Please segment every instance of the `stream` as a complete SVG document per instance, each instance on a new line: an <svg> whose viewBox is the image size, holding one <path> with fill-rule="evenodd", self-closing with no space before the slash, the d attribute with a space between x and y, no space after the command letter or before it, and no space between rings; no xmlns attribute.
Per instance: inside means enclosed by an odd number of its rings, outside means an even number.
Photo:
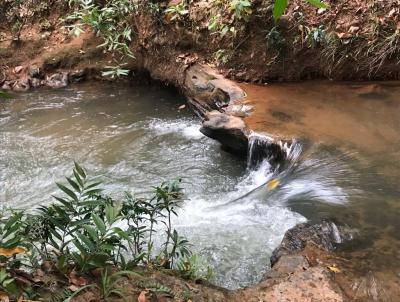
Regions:
<svg viewBox="0 0 400 302"><path fill-rule="evenodd" d="M103 182L107 193L120 197L124 191L146 194L163 181L182 177L186 198L185 203L174 223L175 228L191 242L203 261L212 267L215 273L214 283L232 289L247 286L260 281L269 267L269 259L273 250L278 246L286 230L301 222L318 221L322 218L333 219L348 229L352 239L339 248L365 274L371 271L388 276L397 276L400 272L400 238L399 234L400 192L398 180L400 175L400 104L397 99L400 94L400 87L390 85L382 102L382 95L369 96L362 105L347 103L335 112L324 100L325 85L313 85L314 93L296 91L296 83L285 90L306 94L311 101L309 106L297 106L293 113L278 93L267 111L272 118L259 111L251 122L263 129L270 127L283 134L300 138L286 146L287 160L281 167L273 169L266 160L255 167L222 150L218 144L200 133L200 120L187 108L179 110L185 99L173 90L163 87L136 86L102 83L86 83L60 90L41 89L0 101L0 205L30 209L35 206L50 203L52 194L58 191L54 183L70 173L75 159L94 176L98 176ZM279 179L279 187L271 189L263 188L233 203L229 203L271 179ZM307 122L311 116L318 117L331 127L317 127ZM362 134L343 129L347 122L351 127L362 127ZM255 88L254 98L267 92ZM319 112L312 112L310 108L318 108ZM328 120L340 122L338 126ZM346 90L339 85L338 91Z"/></svg>

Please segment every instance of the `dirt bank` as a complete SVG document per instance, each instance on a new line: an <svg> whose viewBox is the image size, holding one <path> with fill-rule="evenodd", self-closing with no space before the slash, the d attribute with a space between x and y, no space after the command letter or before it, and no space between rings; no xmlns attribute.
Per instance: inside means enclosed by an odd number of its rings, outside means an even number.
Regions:
<svg viewBox="0 0 400 302"><path fill-rule="evenodd" d="M196 0L185 6L185 13L174 20L164 13L168 1L154 1L160 11L155 13L150 10L145 2L137 12L131 16L132 29L134 33L130 47L136 59L126 60L129 68L138 70L146 69L156 78L176 84L183 83L182 71L196 62L212 64L218 67L223 75L234 79L255 82L263 82L273 80L283 81L322 78L341 80L370 79L398 79L400 74L399 63L400 58L399 9L395 1L327 1L330 6L327 10L316 9L299 0L291 1L285 16L275 24L271 15L272 1L252 0L251 14L239 19L227 5L217 5L215 1ZM96 67L100 69L106 64L112 64L117 55L102 56L102 49L95 47L102 41L88 34L78 39L72 39L60 20L68 14L68 7L63 2L39 0L47 5L24 26L18 43L12 43L12 24L0 20L0 63L5 70L20 65L30 65L34 62L45 64L46 69L63 68ZM171 1L168 5L172 6L178 1ZM225 33L224 28L229 28L229 32Z"/></svg>

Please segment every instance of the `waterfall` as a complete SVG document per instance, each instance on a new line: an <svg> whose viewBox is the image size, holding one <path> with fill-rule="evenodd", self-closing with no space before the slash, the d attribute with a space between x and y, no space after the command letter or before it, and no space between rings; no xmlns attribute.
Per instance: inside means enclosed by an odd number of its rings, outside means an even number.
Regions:
<svg viewBox="0 0 400 302"><path fill-rule="evenodd" d="M260 167L261 163L267 160L273 170L282 169L288 165L292 165L299 156L302 150L301 144L294 140L287 141L277 140L271 137L254 132L249 135L248 156L247 163L248 169L254 170Z"/></svg>

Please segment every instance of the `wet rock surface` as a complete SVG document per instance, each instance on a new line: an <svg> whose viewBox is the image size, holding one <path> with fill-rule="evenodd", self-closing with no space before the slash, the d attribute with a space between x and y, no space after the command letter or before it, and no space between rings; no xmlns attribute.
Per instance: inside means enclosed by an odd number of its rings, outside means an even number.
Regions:
<svg viewBox="0 0 400 302"><path fill-rule="evenodd" d="M247 129L246 125L242 119L237 117L225 114L218 111L211 111L205 115L205 119L202 126L200 130L203 134L220 142L224 146L228 148L235 153L242 154L246 154L248 149L248 144Z"/></svg>
<svg viewBox="0 0 400 302"><path fill-rule="evenodd" d="M21 78L23 79L18 79L18 80L14 82L12 89L15 91L21 92L25 92L29 90L31 86L29 78Z"/></svg>
<svg viewBox="0 0 400 302"><path fill-rule="evenodd" d="M62 73L58 73L48 76L45 81L45 85L52 88L62 88L68 86L68 73L64 72L60 72Z"/></svg>
<svg viewBox="0 0 400 302"><path fill-rule="evenodd" d="M271 258L271 265L274 266L282 256L295 254L303 250L307 245L311 244L320 249L329 252L334 251L337 243L342 243L344 239L335 223L327 221L316 224L302 223L287 231L279 247L273 251Z"/></svg>

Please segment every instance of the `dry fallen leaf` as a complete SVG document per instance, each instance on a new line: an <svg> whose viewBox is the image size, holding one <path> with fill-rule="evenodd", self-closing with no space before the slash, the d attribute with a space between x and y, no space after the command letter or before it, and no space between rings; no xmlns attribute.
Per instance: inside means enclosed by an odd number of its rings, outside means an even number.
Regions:
<svg viewBox="0 0 400 302"><path fill-rule="evenodd" d="M149 292L147 291L142 291L138 297L138 302L147 302L147 299L146 294Z"/></svg>
<svg viewBox="0 0 400 302"><path fill-rule="evenodd" d="M341 273L341 270L337 267L334 265L332 266L328 266L328 269L333 272L336 273Z"/></svg>
<svg viewBox="0 0 400 302"><path fill-rule="evenodd" d="M26 249L25 249L21 247L16 247L14 248L0 248L0 256L11 257L17 254L26 253Z"/></svg>
<svg viewBox="0 0 400 302"><path fill-rule="evenodd" d="M72 285L80 286L78 287L84 286L88 284L88 281L84 278L80 276L79 277L75 271L72 271L69 275L69 280Z"/></svg>
<svg viewBox="0 0 400 302"><path fill-rule="evenodd" d="M0 302L9 302L9 298L7 294L4 292L0 291Z"/></svg>
<svg viewBox="0 0 400 302"><path fill-rule="evenodd" d="M273 179L267 183L267 187L269 191L271 191L278 187L280 183L281 182L277 179Z"/></svg>

